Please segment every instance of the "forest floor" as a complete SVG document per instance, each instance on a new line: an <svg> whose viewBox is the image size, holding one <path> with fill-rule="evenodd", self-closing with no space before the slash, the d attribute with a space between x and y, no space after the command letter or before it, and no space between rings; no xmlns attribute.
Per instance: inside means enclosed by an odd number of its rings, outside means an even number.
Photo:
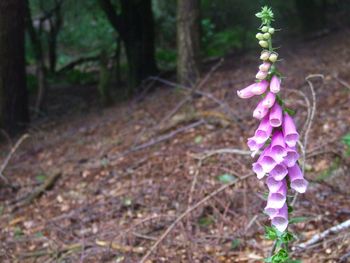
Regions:
<svg viewBox="0 0 350 263"><path fill-rule="evenodd" d="M253 82L258 62L257 54L248 54L240 57L227 58L215 71L213 65L208 66L198 90L201 94L192 98L185 89L162 83L161 79L149 81L147 85L157 85L156 91L141 95L133 100L104 110L95 108L89 110L89 103L80 101L80 92L85 92L91 101L96 95L92 89L57 89L53 97L64 96L78 98L62 106L67 112L66 116L34 123L28 136L12 155L3 174L15 188L3 185L0 189L0 262L140 262L199 262L263 262L273 243L264 239L264 225L269 225L268 219L263 214L265 185L251 173L252 158L247 153L246 139L251 136L258 122L251 117L256 99L240 100L235 91ZM350 131L350 32L346 31L281 49L280 70L287 76L283 82L282 95L290 107L296 109L296 122L303 135L308 137L306 148L306 177L310 182L308 191L298 197L293 214L306 220L290 226L290 230L296 233L298 239L290 245L295 248L315 235L350 219L350 193L349 158L341 138ZM349 229L328 236L303 250L293 248L292 256L306 262L348 262L350 249L350 233ZM312 78L316 99L316 111L309 132L305 126L308 110L312 110L313 96L304 78L311 74L322 74ZM12 147L9 143L1 146L3 161ZM40 188L51 179L56 179L40 194ZM49 104L53 108L58 107L54 100Z"/></svg>

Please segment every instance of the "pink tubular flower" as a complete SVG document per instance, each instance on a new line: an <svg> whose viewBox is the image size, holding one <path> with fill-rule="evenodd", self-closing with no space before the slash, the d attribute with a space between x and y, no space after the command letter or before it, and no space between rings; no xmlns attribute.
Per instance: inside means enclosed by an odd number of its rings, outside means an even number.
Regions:
<svg viewBox="0 0 350 263"><path fill-rule="evenodd" d="M276 227L280 232L284 232L287 228L288 224L288 208L286 202L283 207L279 209L277 213L272 217L272 222L271 220L272 225Z"/></svg>
<svg viewBox="0 0 350 263"><path fill-rule="evenodd" d="M284 136L285 142L289 147L294 147L296 144L299 138L299 135L297 131L293 120L287 113L284 114L284 119L282 127Z"/></svg>
<svg viewBox="0 0 350 263"><path fill-rule="evenodd" d="M255 96L255 95L252 90L252 88L258 83L253 83L255 84L252 84L245 88L237 91L237 94L240 98L245 99L250 98L254 96Z"/></svg>
<svg viewBox="0 0 350 263"><path fill-rule="evenodd" d="M269 82L265 80L263 80L257 83L255 83L255 84L252 88L252 92L256 95L261 95L266 92L267 89L269 85Z"/></svg>
<svg viewBox="0 0 350 263"><path fill-rule="evenodd" d="M270 154L277 162L281 162L286 155L286 147L283 135L281 131L277 131L273 134L270 148L271 148Z"/></svg>
<svg viewBox="0 0 350 263"><path fill-rule="evenodd" d="M260 161L259 162L265 172L266 173L270 173L272 169L276 166L277 162L274 159L270 154L269 150L268 150L260 157L262 157Z"/></svg>
<svg viewBox="0 0 350 263"><path fill-rule="evenodd" d="M250 150L251 151L253 152L258 150L266 143L264 142L258 142L257 138L255 136L253 137L248 138L248 142L247 144Z"/></svg>
<svg viewBox="0 0 350 263"><path fill-rule="evenodd" d="M284 163L287 167L291 167L294 166L299 158L299 155L296 150L296 147L288 147L286 150L286 155L284 159Z"/></svg>
<svg viewBox="0 0 350 263"><path fill-rule="evenodd" d="M278 103L275 103L271 109L269 116L270 124L270 125L274 127L278 127L281 126L282 122L282 109Z"/></svg>
<svg viewBox="0 0 350 263"><path fill-rule="evenodd" d="M254 136L257 142L261 143L265 143L266 141L270 136L272 132L272 126L270 125L268 115L266 115L261 121L255 133L255 136Z"/></svg>
<svg viewBox="0 0 350 263"><path fill-rule="evenodd" d="M282 208L286 201L287 195L287 185L285 180L283 180L282 183L281 187L275 192L270 192L268 197L267 204L266 208L273 208L278 209Z"/></svg>
<svg viewBox="0 0 350 263"><path fill-rule="evenodd" d="M271 79L270 87L270 91L274 93L278 93L280 91L280 87L281 81L278 77L274 76Z"/></svg>
<svg viewBox="0 0 350 263"><path fill-rule="evenodd" d="M284 179L288 173L288 171L284 164L278 164L271 170L270 174L275 180L280 181Z"/></svg>
<svg viewBox="0 0 350 263"><path fill-rule="evenodd" d="M262 105L267 108L271 108L274 104L276 99L276 95L274 93L270 92L268 92L264 99L262 101Z"/></svg>
<svg viewBox="0 0 350 263"><path fill-rule="evenodd" d="M267 185L270 192L274 192L278 191L278 189L282 186L283 182L284 181L279 181L275 180L271 175L267 177L266 182Z"/></svg>
<svg viewBox="0 0 350 263"><path fill-rule="evenodd" d="M269 110L266 108L262 106L262 101L260 101L255 109L253 113L253 117L260 120L262 119L268 114Z"/></svg>
<svg viewBox="0 0 350 263"><path fill-rule="evenodd" d="M288 169L288 173L291 184L291 188L300 193L305 193L306 189L307 189L308 183L304 178L301 170L297 163L295 165L291 167Z"/></svg>
<svg viewBox="0 0 350 263"><path fill-rule="evenodd" d="M256 162L252 164L252 168L253 170L256 174L258 179L260 179L264 177L266 173L264 169L262 163L261 165L261 161L264 156L266 152L266 148L261 154L257 161Z"/></svg>

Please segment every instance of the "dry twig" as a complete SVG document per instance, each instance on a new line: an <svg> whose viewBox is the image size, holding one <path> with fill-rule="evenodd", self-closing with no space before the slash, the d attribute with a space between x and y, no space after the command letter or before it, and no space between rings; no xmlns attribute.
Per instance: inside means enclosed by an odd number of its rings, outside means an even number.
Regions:
<svg viewBox="0 0 350 263"><path fill-rule="evenodd" d="M190 207L179 216L166 230L159 238L149 250L143 257L140 261L140 263L144 263L147 259L158 246L172 230L181 220L194 210L202 205L215 196L219 193L243 180L247 179L248 178L254 174L252 173L251 173L238 179L228 184L224 185L207 196L198 202L194 205Z"/></svg>
<svg viewBox="0 0 350 263"><path fill-rule="evenodd" d="M302 249L302 250L307 248L312 245L322 240L331 234L336 234L348 228L350 228L350 219L348 219L340 224L336 225L319 234L314 235L311 239L306 242L299 244L296 248Z"/></svg>
<svg viewBox="0 0 350 263"><path fill-rule="evenodd" d="M0 176L7 184L9 181L3 174L3 173L7 166L10 160L15 152L25 139L26 139L30 136L27 134L25 134L20 137L20 138L16 143L11 149L9 153L6 158L2 164L0 168Z"/></svg>

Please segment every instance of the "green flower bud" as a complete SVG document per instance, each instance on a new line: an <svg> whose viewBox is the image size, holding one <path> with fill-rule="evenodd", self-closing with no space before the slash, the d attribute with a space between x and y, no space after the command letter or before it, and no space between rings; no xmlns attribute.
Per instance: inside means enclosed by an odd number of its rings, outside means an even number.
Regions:
<svg viewBox="0 0 350 263"><path fill-rule="evenodd" d="M268 42L264 40L260 40L259 43L260 46L264 48L267 48L268 46Z"/></svg>
<svg viewBox="0 0 350 263"><path fill-rule="evenodd" d="M257 32L256 37L258 40L263 40L264 38L264 37L262 33L258 33Z"/></svg>
<svg viewBox="0 0 350 263"><path fill-rule="evenodd" d="M269 28L268 31L268 33L273 34L275 31L275 29L273 28Z"/></svg>
<svg viewBox="0 0 350 263"><path fill-rule="evenodd" d="M263 36L263 38L267 40L270 39L271 36L270 33L264 33Z"/></svg>
<svg viewBox="0 0 350 263"><path fill-rule="evenodd" d="M261 60L265 60L264 61L269 59L270 53L269 51L265 50L263 51L262 52L260 58Z"/></svg>
<svg viewBox="0 0 350 263"><path fill-rule="evenodd" d="M263 26L261 29L262 32L267 32L269 28L267 26Z"/></svg>
<svg viewBox="0 0 350 263"><path fill-rule="evenodd" d="M278 55L275 53L273 53L269 56L269 60L273 63L277 61Z"/></svg>

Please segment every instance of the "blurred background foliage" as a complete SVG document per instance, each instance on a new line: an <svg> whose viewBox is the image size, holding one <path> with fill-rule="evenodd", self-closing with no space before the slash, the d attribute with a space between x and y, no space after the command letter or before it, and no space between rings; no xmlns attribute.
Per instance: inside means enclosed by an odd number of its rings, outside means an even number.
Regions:
<svg viewBox="0 0 350 263"><path fill-rule="evenodd" d="M253 15L259 10L261 6L267 4L272 7L281 30L279 37L290 37L305 38L335 29L340 26L349 23L350 18L346 15L350 9L350 1L332 0L292 0L288 1L272 0L268 1L258 0L222 0L218 1L208 0L201 0L201 54L203 59L223 56L256 48L255 33L259 25ZM62 18L63 22L57 38L57 67L58 71L68 64L82 57L97 57L103 49L110 57L114 56L118 47L117 34L104 14L96 0L86 0L82 1L64 0L62 7ZM156 60L160 71L174 70L176 66L176 0L152 0L152 6L155 23ZM82 63L77 67L65 72L64 76L66 81L73 84L82 84L97 81L92 75L99 61L92 59L87 63ZM53 8L57 0L29 0L33 21L49 10ZM126 79L127 69L125 52L121 46L121 59L120 74L122 79ZM34 64L35 60L30 41L26 41L26 60L28 65ZM35 75L33 73L27 80L30 92L34 90L36 85ZM47 33L43 29L40 38L43 46L43 50L47 51ZM49 74L47 78L56 80L55 75ZM113 4L118 7L119 1L113 0ZM283 31L286 27L289 31Z"/></svg>

